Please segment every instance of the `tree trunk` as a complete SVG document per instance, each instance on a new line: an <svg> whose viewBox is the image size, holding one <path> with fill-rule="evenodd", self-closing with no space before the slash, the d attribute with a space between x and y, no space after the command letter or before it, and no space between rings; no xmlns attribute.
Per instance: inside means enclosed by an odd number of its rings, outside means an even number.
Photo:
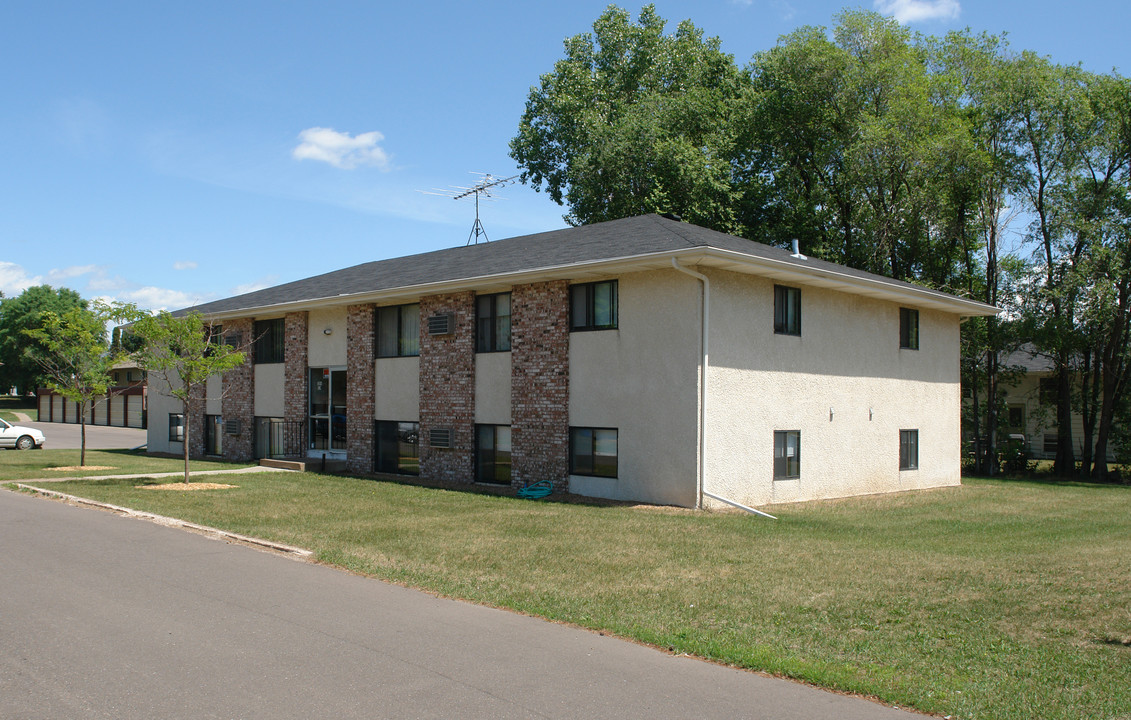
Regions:
<svg viewBox="0 0 1131 720"><path fill-rule="evenodd" d="M190 481L190 474L189 467L190 455L189 451L190 443L190 436L192 424L191 419L192 412L191 409L191 404L189 400L184 400L184 407L183 449L184 467L184 483L187 485Z"/></svg>
<svg viewBox="0 0 1131 720"><path fill-rule="evenodd" d="M85 407L80 406L80 427L81 439L80 462L80 467L85 467L86 436L86 411Z"/></svg>
<svg viewBox="0 0 1131 720"><path fill-rule="evenodd" d="M1057 405L1057 451L1054 463L1054 473L1061 477L1071 477L1075 472L1075 458L1072 440L1071 409L1071 380L1069 363L1062 353L1057 363L1057 388L1058 392Z"/></svg>

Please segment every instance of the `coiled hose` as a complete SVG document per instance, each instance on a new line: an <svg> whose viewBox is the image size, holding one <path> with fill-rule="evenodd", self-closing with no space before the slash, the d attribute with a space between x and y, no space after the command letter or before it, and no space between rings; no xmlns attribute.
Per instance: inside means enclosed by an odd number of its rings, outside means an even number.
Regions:
<svg viewBox="0 0 1131 720"><path fill-rule="evenodd" d="M516 496L523 499L540 499L549 496L552 492L552 486L549 480L543 480L528 485L518 490Z"/></svg>

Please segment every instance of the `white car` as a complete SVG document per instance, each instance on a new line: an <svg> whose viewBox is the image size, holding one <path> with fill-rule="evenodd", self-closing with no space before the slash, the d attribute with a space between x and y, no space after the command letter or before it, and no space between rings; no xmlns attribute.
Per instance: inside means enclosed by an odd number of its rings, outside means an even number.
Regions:
<svg viewBox="0 0 1131 720"><path fill-rule="evenodd" d="M36 429L23 426L15 426L0 418L0 448L13 448L23 450L35 448L42 448L45 442L45 437L43 433Z"/></svg>

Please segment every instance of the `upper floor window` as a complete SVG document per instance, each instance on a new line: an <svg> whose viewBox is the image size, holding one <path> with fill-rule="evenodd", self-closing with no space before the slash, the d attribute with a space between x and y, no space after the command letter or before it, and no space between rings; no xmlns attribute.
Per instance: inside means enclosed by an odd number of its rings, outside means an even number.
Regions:
<svg viewBox="0 0 1131 720"><path fill-rule="evenodd" d="M919 314L918 310L906 308L900 308L900 348L918 350L919 348Z"/></svg>
<svg viewBox="0 0 1131 720"><path fill-rule="evenodd" d="M254 360L256 364L281 363L285 361L284 347L285 331L285 322L283 318L271 319L273 320L255 321L254 326L254 343L255 355Z"/></svg>
<svg viewBox="0 0 1131 720"><path fill-rule="evenodd" d="M774 333L801 336L801 291L797 288L775 285L774 289L775 295Z"/></svg>
<svg viewBox="0 0 1131 720"><path fill-rule="evenodd" d="M416 356L420 355L420 308L418 303L404 305L379 307L375 313L376 323L376 356L383 357Z"/></svg>
<svg viewBox="0 0 1131 720"><path fill-rule="evenodd" d="M594 330L615 329L618 325L618 285L616 279L600 282L581 284L571 286L570 330Z"/></svg>
<svg viewBox="0 0 1131 720"><path fill-rule="evenodd" d="M511 349L511 296L510 292L490 295L481 295L476 297L477 323L476 352L486 352L507 351Z"/></svg>

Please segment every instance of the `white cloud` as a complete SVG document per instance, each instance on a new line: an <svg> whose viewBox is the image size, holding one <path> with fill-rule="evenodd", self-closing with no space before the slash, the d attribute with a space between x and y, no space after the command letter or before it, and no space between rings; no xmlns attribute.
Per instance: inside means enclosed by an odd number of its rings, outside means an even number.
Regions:
<svg viewBox="0 0 1131 720"><path fill-rule="evenodd" d="M83 266L71 266L59 269L53 269L48 272L47 281L50 284L57 284L63 281L89 274L93 274L98 275L102 274L102 267L95 265L85 265Z"/></svg>
<svg viewBox="0 0 1131 720"><path fill-rule="evenodd" d="M163 310L176 310L192 306L210 299L176 290L148 286L137 289L117 293L116 299L135 303L142 309L158 311Z"/></svg>
<svg viewBox="0 0 1131 720"><path fill-rule="evenodd" d="M904 24L938 19L955 19L959 16L961 9L958 0L874 0L874 6L880 13L893 16L897 21Z"/></svg>
<svg viewBox="0 0 1131 720"><path fill-rule="evenodd" d="M174 269L179 271L184 270L190 270L195 269L199 266L196 262L192 261L176 261L173 265Z"/></svg>
<svg viewBox="0 0 1131 720"><path fill-rule="evenodd" d="M377 145L385 138L380 132L374 131L363 133L352 138L348 133L340 133L330 128L314 127L302 131L299 135L300 144L291 152L295 159L321 161L343 169L352 169L364 165L376 167L383 170L389 170L389 157L385 150Z"/></svg>
<svg viewBox="0 0 1131 720"><path fill-rule="evenodd" d="M42 284L42 279L38 276L30 276L23 267L15 263L0 261L0 291L7 297L17 296L29 287Z"/></svg>
<svg viewBox="0 0 1131 720"><path fill-rule="evenodd" d="M255 280L249 283L237 286L232 289L232 296L240 295L273 286L277 283L278 275L270 275Z"/></svg>

